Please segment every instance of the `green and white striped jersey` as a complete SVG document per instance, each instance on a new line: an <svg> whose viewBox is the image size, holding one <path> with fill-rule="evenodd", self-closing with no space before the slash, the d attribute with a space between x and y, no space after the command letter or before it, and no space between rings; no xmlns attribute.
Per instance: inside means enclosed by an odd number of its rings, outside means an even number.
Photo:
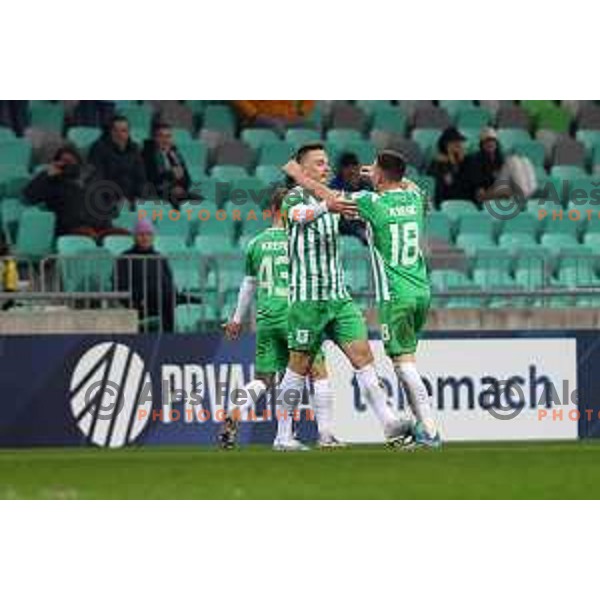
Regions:
<svg viewBox="0 0 600 600"><path fill-rule="evenodd" d="M290 263L289 294L290 302L301 301L324 301L350 298L345 285L340 253L339 233L338 231L340 215L324 212L312 220L301 222L294 219L294 208L303 205L319 207L320 202L300 187L295 187L288 193L283 202L282 209L289 238L289 259Z"/></svg>
<svg viewBox="0 0 600 600"><path fill-rule="evenodd" d="M359 214L368 224L368 231L372 268L378 302L421 295L429 292L429 279L426 265L421 246L421 239L424 233L424 226L426 207L426 196L420 188L414 184L405 189L391 190L380 194L372 192L359 192L352 195L357 204Z"/></svg>

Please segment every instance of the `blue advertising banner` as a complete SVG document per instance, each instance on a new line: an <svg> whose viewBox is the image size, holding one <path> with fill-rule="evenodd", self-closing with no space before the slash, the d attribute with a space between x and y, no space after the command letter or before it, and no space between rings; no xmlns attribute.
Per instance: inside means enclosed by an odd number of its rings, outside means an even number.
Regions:
<svg viewBox="0 0 600 600"><path fill-rule="evenodd" d="M109 448L143 444L213 444L230 394L254 377L254 336L249 334L232 344L217 333L197 335L75 335L13 336L0 338L1 372L0 447L92 445ZM595 379L600 369L600 347L596 332L455 332L425 336L420 364L447 439L570 439L600 436L600 396ZM382 435L346 363L334 349L327 353L336 402L336 430L350 442L379 442ZM488 410L491 388L507 378L522 383L526 398L523 407L508 418ZM240 443L272 443L275 431L272 407L263 399L257 410L257 419L242 426ZM403 395L377 341L372 342L383 383L399 408L403 408ZM303 409L298 435L309 442L316 437L316 426L308 411ZM537 402L536 394L549 386L557 390L557 399ZM579 406L572 402L575 389ZM508 395L509 405L519 407ZM502 401L500 389L495 394Z"/></svg>

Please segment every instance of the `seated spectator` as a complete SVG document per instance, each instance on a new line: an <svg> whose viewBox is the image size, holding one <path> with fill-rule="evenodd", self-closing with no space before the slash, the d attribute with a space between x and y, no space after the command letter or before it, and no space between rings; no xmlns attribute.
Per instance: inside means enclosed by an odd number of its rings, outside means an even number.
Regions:
<svg viewBox="0 0 600 600"><path fill-rule="evenodd" d="M73 234L86 235L96 238L111 234L128 234L127 230L113 227L110 212L98 209L98 205L92 202L93 198L88 194L87 183L89 175L77 150L71 146L64 146L57 150L52 163L34 177L25 188L23 193L27 202L31 204L44 203L56 216L55 235Z"/></svg>
<svg viewBox="0 0 600 600"><path fill-rule="evenodd" d="M96 182L110 182L118 188L119 198L114 199L118 201L125 197L131 202L143 196L146 179L144 165L137 145L130 139L129 124L126 118L121 116L115 116L111 121L107 132L91 146L89 154L89 162L95 169L94 178ZM118 194L115 189L114 195Z"/></svg>
<svg viewBox="0 0 600 600"><path fill-rule="evenodd" d="M164 123L156 123L153 128L153 138L145 142L142 155L148 181L152 184L160 197L169 200L177 207L181 201L190 197L189 192L191 181L185 162L177 147L173 144L171 127Z"/></svg>
<svg viewBox="0 0 600 600"><path fill-rule="evenodd" d="M348 192L355 192L365 190L371 190L371 186L369 181L361 176L361 164L356 154L349 152L345 152L339 157L337 174L331 182L331 188L337 190Z"/></svg>
<svg viewBox="0 0 600 600"><path fill-rule="evenodd" d="M479 151L467 157L464 164L465 184L469 191L469 197L479 202L509 195L506 187L494 189L494 185L498 179L505 163L503 153L499 144L496 131L490 127L486 127L481 130Z"/></svg>
<svg viewBox="0 0 600 600"><path fill-rule="evenodd" d="M300 127L309 125L308 118L314 109L315 101L307 100L241 100L232 102L245 127L267 127L275 129L281 132L290 127Z"/></svg>
<svg viewBox="0 0 600 600"><path fill-rule="evenodd" d="M148 221L138 221L133 229L134 245L128 250L123 253L117 262L114 285L115 290L131 292L131 302L126 302L126 306L131 306L138 310L140 319L148 324L148 320L156 320L160 325L160 330L169 332L174 330L174 313L176 293L171 270L166 258L162 257L153 247L154 237L154 230L152 224Z"/></svg>
<svg viewBox="0 0 600 600"><path fill-rule="evenodd" d="M470 197L469 189L465 184L464 164L465 156L464 142L466 138L454 127L449 127L442 132L438 142L438 154L432 163L428 172L435 178L435 201L438 206L443 200L452 199L462 199Z"/></svg>

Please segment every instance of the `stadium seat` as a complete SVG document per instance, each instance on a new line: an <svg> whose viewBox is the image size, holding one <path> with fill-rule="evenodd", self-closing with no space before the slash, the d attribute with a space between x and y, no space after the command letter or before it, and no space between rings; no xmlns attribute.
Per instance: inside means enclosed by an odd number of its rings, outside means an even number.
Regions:
<svg viewBox="0 0 600 600"><path fill-rule="evenodd" d="M326 140L332 144L339 147L343 147L352 142L361 142L363 138L359 131L351 129L330 129L327 133Z"/></svg>
<svg viewBox="0 0 600 600"><path fill-rule="evenodd" d="M438 269L431 272L431 281L433 289L440 291L451 291L460 289L473 288L474 284L463 271L447 269Z"/></svg>
<svg viewBox="0 0 600 600"><path fill-rule="evenodd" d="M62 133L64 121L64 105L60 102L38 101L30 101L30 125L35 128Z"/></svg>
<svg viewBox="0 0 600 600"><path fill-rule="evenodd" d="M185 244L189 243L191 236L191 222L186 213L176 210L169 206L163 209L162 219L154 221L157 235L162 236L175 237L179 237L183 240Z"/></svg>
<svg viewBox="0 0 600 600"><path fill-rule="evenodd" d="M423 106L417 108L414 114L414 127L417 129L444 129L448 127L452 124L452 120L444 108L433 106Z"/></svg>
<svg viewBox="0 0 600 600"><path fill-rule="evenodd" d="M397 107L392 105L389 100L356 100L355 103L368 117L373 117L373 115L380 111L384 111L390 108L401 110Z"/></svg>
<svg viewBox="0 0 600 600"><path fill-rule="evenodd" d="M2 230L8 242L12 245L15 241L18 227L21 214L26 207L19 198L4 198L0 203L0 221L2 225Z"/></svg>
<svg viewBox="0 0 600 600"><path fill-rule="evenodd" d="M543 166L545 161L545 148L538 140L531 140L529 141L518 142L512 145L512 152L517 155L526 157L536 166Z"/></svg>
<svg viewBox="0 0 600 600"><path fill-rule="evenodd" d="M581 230L585 225L585 221L581 220L571 220L565 214L562 219L558 219L546 218L544 221L545 224L544 233L559 233L569 235L577 239Z"/></svg>
<svg viewBox="0 0 600 600"><path fill-rule="evenodd" d="M51 253L53 248L55 221L55 217L54 213L36 208L27 208L21 212L15 246L15 253L36 260L40 259Z"/></svg>
<svg viewBox="0 0 600 600"><path fill-rule="evenodd" d="M481 247L476 248L474 252L468 251L471 267L475 269L494 269L503 270L507 272L511 269L513 262L513 256L505 247Z"/></svg>
<svg viewBox="0 0 600 600"><path fill-rule="evenodd" d="M275 143L281 140L279 137L273 130L265 128L247 128L242 130L241 135L241 140L256 151L259 151L266 143Z"/></svg>
<svg viewBox="0 0 600 600"><path fill-rule="evenodd" d="M14 131L10 128L3 126L0 125L0 143L10 141L14 141L16 138Z"/></svg>
<svg viewBox="0 0 600 600"><path fill-rule="evenodd" d="M451 221L445 213L437 212L429 215L426 220L425 229L427 236L431 238L435 238L450 242L452 235L452 228Z"/></svg>
<svg viewBox="0 0 600 600"><path fill-rule="evenodd" d="M211 170L211 177L216 181L220 182L231 183L237 179L242 179L248 176L247 170L240 166L232 165L216 165Z"/></svg>
<svg viewBox="0 0 600 600"><path fill-rule="evenodd" d="M237 292L245 274L245 265L241 256L238 258L233 257L218 261L217 276L217 284L219 292Z"/></svg>
<svg viewBox="0 0 600 600"><path fill-rule="evenodd" d="M525 129L511 128L500 128L497 133L499 141L504 151L508 153L512 152L514 147L518 144L531 142L531 138L529 134Z"/></svg>
<svg viewBox="0 0 600 600"><path fill-rule="evenodd" d="M321 141L321 134L316 129L296 128L286 130L285 141L289 143L296 150L301 146L308 143L318 142Z"/></svg>
<svg viewBox="0 0 600 600"><path fill-rule="evenodd" d="M294 146L290 143L286 141L279 141L281 142L268 143L263 146L260 152L259 159L259 165L267 165L279 167L282 166L290 160L294 153Z"/></svg>
<svg viewBox="0 0 600 600"><path fill-rule="evenodd" d="M548 278L543 268L520 268L515 270L515 280L517 284L525 288L530 289L542 288L546 286L548 282Z"/></svg>
<svg viewBox="0 0 600 600"><path fill-rule="evenodd" d="M517 283L509 273L503 270L497 269L475 269L473 272L473 281L487 291L500 288L512 288L519 287Z"/></svg>
<svg viewBox="0 0 600 600"><path fill-rule="evenodd" d="M79 126L77 127L71 127L67 132L67 138L79 149L84 152L87 152L92 144L100 137L102 133L100 129L95 127L87 127Z"/></svg>
<svg viewBox="0 0 600 600"><path fill-rule="evenodd" d="M68 235L57 238L57 250L59 255L58 264L61 277L63 290L69 292L82 292L107 291L111 289L112 261L108 259L109 254L104 248L98 248L94 240L86 236Z"/></svg>
<svg viewBox="0 0 600 600"><path fill-rule="evenodd" d="M75 255L97 250L98 247L93 239L89 236L73 235L64 235L58 237L56 243L58 254Z"/></svg>
<svg viewBox="0 0 600 600"><path fill-rule="evenodd" d="M214 165L233 165L242 167L249 171L254 167L255 161L255 154L252 148L243 142L238 140L226 140L217 146L214 156Z"/></svg>
<svg viewBox="0 0 600 600"><path fill-rule="evenodd" d="M0 165L3 167L20 167L24 169L29 169L32 155L32 148L31 144L28 140L21 138L17 138L11 141L6 141L0 142Z"/></svg>
<svg viewBox="0 0 600 600"><path fill-rule="evenodd" d="M132 237L123 235L110 235L103 238L103 246L112 256L117 256L123 253L131 248L133 244L133 240Z"/></svg>
<svg viewBox="0 0 600 600"><path fill-rule="evenodd" d="M564 180L580 179L586 177L586 172L581 166L568 164L556 164L551 167L550 172L551 176Z"/></svg>
<svg viewBox="0 0 600 600"><path fill-rule="evenodd" d="M335 169L342 153L347 152L354 153L362 164L372 164L375 158L377 150L372 142L364 140L349 142L343 145L339 145L332 143L328 143L326 147L328 151L330 161Z"/></svg>
<svg viewBox="0 0 600 600"><path fill-rule="evenodd" d="M192 180L197 180L198 178L206 173L208 154L208 150L205 144L199 140L194 140L184 143L178 144L178 148L186 164Z"/></svg>
<svg viewBox="0 0 600 600"><path fill-rule="evenodd" d="M478 208L472 201L457 199L455 200L446 200L441 203L441 211L449 217L451 221L458 221L463 215L470 214L475 214L479 212Z"/></svg>
<svg viewBox="0 0 600 600"><path fill-rule="evenodd" d="M216 105L210 104L205 107L203 115L203 121L202 128L215 131L225 132L231 135L235 135L236 125L236 119L233 111L228 105Z"/></svg>
<svg viewBox="0 0 600 600"><path fill-rule="evenodd" d="M442 132L438 129L415 129L412 133L412 138L419 146L427 162L431 160L437 149L437 142Z"/></svg>
<svg viewBox="0 0 600 600"><path fill-rule="evenodd" d="M354 130L363 133L367 128L369 120L367 116L359 106L343 102L334 102L330 114L330 126L332 129L349 130Z"/></svg>
<svg viewBox="0 0 600 600"><path fill-rule="evenodd" d="M578 242L573 236L562 233L544 233L541 238L541 244L549 248L552 253L556 254L566 250L570 251L579 246Z"/></svg>
<svg viewBox="0 0 600 600"><path fill-rule="evenodd" d="M527 131L530 127L529 117L526 112L522 107L514 105L508 106L501 106L496 114L496 123L498 128L505 129L513 129L511 130L519 129Z"/></svg>
<svg viewBox="0 0 600 600"><path fill-rule="evenodd" d="M205 233L200 232L196 237L194 241L194 250L199 256L222 255L227 255L233 253L237 253L238 249L232 236L230 237L225 237L222 231L215 233L208 231Z"/></svg>
<svg viewBox="0 0 600 600"><path fill-rule="evenodd" d="M194 143L194 141L190 132L188 129L177 127L172 127L172 138L174 143L179 149L183 145Z"/></svg>
<svg viewBox="0 0 600 600"><path fill-rule="evenodd" d="M553 164L558 165L576 165L583 168L585 166L586 158L586 151L585 147L581 142L568 138L559 138L553 150Z"/></svg>
<svg viewBox="0 0 600 600"><path fill-rule="evenodd" d="M441 108L444 109L452 120L455 121L458 115L462 111L476 108L471 100L440 100L438 103Z"/></svg>
<svg viewBox="0 0 600 600"><path fill-rule="evenodd" d="M513 233L526 233L535 237L542 226L541 222L530 213L524 212L515 217L505 221L501 227L502 234Z"/></svg>
<svg viewBox="0 0 600 600"><path fill-rule="evenodd" d="M593 164L593 155L595 147L600 146L600 130L578 130L576 133L576 139L584 145L586 153L586 164Z"/></svg>
<svg viewBox="0 0 600 600"><path fill-rule="evenodd" d="M488 110L482 107L472 107L468 108L461 108L455 118L456 125L462 133L464 129L472 129L479 130L490 123L492 117Z"/></svg>
<svg viewBox="0 0 600 600"><path fill-rule="evenodd" d="M276 183L280 184L285 181L285 175L282 170L278 167L269 165L258 165L255 171L255 176L259 178L263 182L267 184L272 184Z"/></svg>
<svg viewBox="0 0 600 600"><path fill-rule="evenodd" d="M534 233L520 232L511 233L507 232L508 233L502 233L499 237L498 242L500 246L510 251L528 251L538 246Z"/></svg>
<svg viewBox="0 0 600 600"><path fill-rule="evenodd" d="M463 215L460 220L459 229L459 234L466 234L479 233L494 237L497 225L497 220L493 219L486 211L476 213Z"/></svg>
<svg viewBox="0 0 600 600"><path fill-rule="evenodd" d="M456 238L456 245L467 253L467 255L471 256L475 255L478 250L485 248L497 248L491 235L487 235L482 233L477 233L475 234L459 234Z"/></svg>
<svg viewBox="0 0 600 600"><path fill-rule="evenodd" d="M407 126L407 121L406 117L399 107L391 106L377 108L373 114L372 125L372 129L378 129L401 134L405 133Z"/></svg>
<svg viewBox="0 0 600 600"><path fill-rule="evenodd" d="M167 256L179 254L184 254L188 252L184 239L177 235L162 235L158 234L155 238L155 247L158 252Z"/></svg>
<svg viewBox="0 0 600 600"><path fill-rule="evenodd" d="M175 331L179 333L194 333L202 330L202 324L205 319L204 309L204 305L186 304L182 304L175 307Z"/></svg>

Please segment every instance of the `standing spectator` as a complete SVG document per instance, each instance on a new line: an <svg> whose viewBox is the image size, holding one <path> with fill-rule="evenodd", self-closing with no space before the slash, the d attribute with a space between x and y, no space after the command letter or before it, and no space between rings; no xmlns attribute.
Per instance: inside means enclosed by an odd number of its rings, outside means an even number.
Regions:
<svg viewBox="0 0 600 600"><path fill-rule="evenodd" d="M337 173L331 183L331 188L337 190L348 192L356 192L366 190L371 190L371 186L369 181L361 176L361 165L357 155L351 152L344 152L340 157L338 164L338 168Z"/></svg>
<svg viewBox="0 0 600 600"><path fill-rule="evenodd" d="M281 132L290 127L300 127L309 125L308 120L314 108L315 100L278 100L274 101L262 100L241 100L232 102L245 127L269 127Z"/></svg>
<svg viewBox="0 0 600 600"><path fill-rule="evenodd" d="M127 230L113 227L110 211L98 211L96 205L90 201L90 196L86 195L86 174L82 160L77 150L71 146L64 146L57 151L52 162L47 168L36 175L24 190L25 199L31 204L45 203L48 208L56 214L56 235L76 234L81 235L88 235L96 239L109 234L129 234Z"/></svg>
<svg viewBox="0 0 600 600"><path fill-rule="evenodd" d="M115 282L115 290L130 292L132 306L137 309L141 320L156 319L161 325L160 330L169 332L174 330L174 313L176 292L170 267L167 260L154 249L154 230L152 224L147 221L138 221L133 231L134 239L134 245L128 250L122 254L117 263Z"/></svg>
<svg viewBox="0 0 600 600"><path fill-rule="evenodd" d="M481 130L479 151L465 159L465 183L469 191L469 196L479 203L498 197L498 191L493 188L503 168L505 162L502 150L498 141L496 131L490 127L486 127Z"/></svg>
<svg viewBox="0 0 600 600"><path fill-rule="evenodd" d="M436 204L448 199L464 199L470 197L468 187L465 183L464 163L465 159L465 153L464 142L466 138L454 127L449 127L442 132L438 142L438 154L430 166L429 173L435 178L435 196Z"/></svg>
<svg viewBox="0 0 600 600"><path fill-rule="evenodd" d="M118 187L120 196L117 200L125 198L132 202L143 195L146 178L144 166L138 147L130 138L129 124L126 118L121 116L116 116L111 120L107 133L93 144L89 153L89 162L95 169L95 181L108 181Z"/></svg>
<svg viewBox="0 0 600 600"><path fill-rule="evenodd" d="M148 180L154 187L160 197L169 200L177 207L180 202L189 197L189 189L191 181L184 159L173 142L171 128L168 124L159 122L153 126L153 134L152 139L145 142L142 154L146 173Z"/></svg>

